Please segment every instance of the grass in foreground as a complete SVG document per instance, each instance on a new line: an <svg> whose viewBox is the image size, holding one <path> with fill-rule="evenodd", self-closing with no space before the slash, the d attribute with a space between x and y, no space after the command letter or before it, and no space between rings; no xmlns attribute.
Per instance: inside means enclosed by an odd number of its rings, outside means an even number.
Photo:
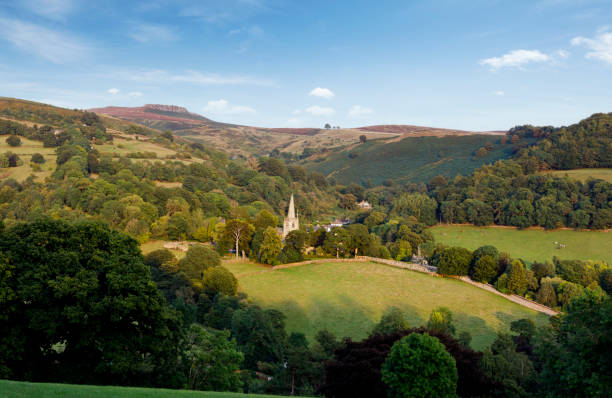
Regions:
<svg viewBox="0 0 612 398"><path fill-rule="evenodd" d="M20 382L5 380L0 380L0 397L5 398L46 398L50 397L73 398L169 398L177 397L182 398L242 398L247 397L270 398L279 398L280 396L218 392L208 392L162 389L127 387L99 386L41 383Z"/></svg>
<svg viewBox="0 0 612 398"><path fill-rule="evenodd" d="M548 231L541 229L534 229L520 230L515 228L501 227L477 227L466 225L443 225L430 228L437 242L452 246L460 246L473 250L484 245L493 245L501 251L508 252L513 258L521 258L528 262L552 260L553 256L563 259L596 260L602 260L612 264L612 234L608 232L592 231L557 230ZM564 248L558 249L559 244L565 244Z"/></svg>
<svg viewBox="0 0 612 398"><path fill-rule="evenodd" d="M288 332L303 332L311 341L318 330L327 329L339 337L349 337L360 339L365 338L386 309L392 306L397 306L406 312L411 326L420 326L426 324L430 311L439 306L448 307L453 313L458 332L469 331L473 338L472 347L482 349L491 344L498 330L508 330L511 322L523 318L530 318L540 324L547 321L547 316L520 306L494 294L456 280L436 277L373 263L327 263L308 265L267 272L258 272L266 269L260 265L235 262L224 262L225 266L237 275L240 288L264 308L274 308L282 311L287 317Z"/></svg>

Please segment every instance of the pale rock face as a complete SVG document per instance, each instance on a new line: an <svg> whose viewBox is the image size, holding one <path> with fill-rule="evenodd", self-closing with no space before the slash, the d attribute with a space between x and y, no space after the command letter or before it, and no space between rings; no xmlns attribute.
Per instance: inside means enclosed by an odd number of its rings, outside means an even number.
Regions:
<svg viewBox="0 0 612 398"><path fill-rule="evenodd" d="M292 193L290 200L287 216L284 220L283 230L282 237L283 239L292 231L299 229L299 220L296 215L294 203L294 198Z"/></svg>

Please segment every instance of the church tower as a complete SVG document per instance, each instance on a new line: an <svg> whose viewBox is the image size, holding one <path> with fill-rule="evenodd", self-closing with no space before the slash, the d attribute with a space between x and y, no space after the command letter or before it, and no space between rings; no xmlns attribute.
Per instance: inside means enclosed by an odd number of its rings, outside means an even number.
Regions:
<svg viewBox="0 0 612 398"><path fill-rule="evenodd" d="M294 203L294 197L292 193L290 200L287 216L284 220L282 237L283 239L292 231L299 229L299 220L296 215Z"/></svg>

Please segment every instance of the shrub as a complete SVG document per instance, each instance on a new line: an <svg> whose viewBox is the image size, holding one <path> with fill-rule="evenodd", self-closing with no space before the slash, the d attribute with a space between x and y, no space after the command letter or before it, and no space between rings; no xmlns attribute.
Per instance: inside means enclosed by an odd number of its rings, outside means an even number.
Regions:
<svg viewBox="0 0 612 398"><path fill-rule="evenodd" d="M6 142L9 146L14 147L20 146L22 143L21 139L18 136L12 135L6 139Z"/></svg>
<svg viewBox="0 0 612 398"><path fill-rule="evenodd" d="M446 351L445 347L437 338L424 334L414 333L403 338L394 344L388 356L383 365L381 373L383 382L388 386L388 397L455 397L458 377L456 363L452 356Z"/></svg>
<svg viewBox="0 0 612 398"><path fill-rule="evenodd" d="M220 258L217 252L210 248L209 247L196 245L197 246L191 246L187 252L185 257L178 262L179 269L193 279L201 279L203 272L209 268L220 266Z"/></svg>
<svg viewBox="0 0 612 398"><path fill-rule="evenodd" d="M45 163L45 160L43 156L39 153L36 153L32 155L31 160L32 163L41 164Z"/></svg>

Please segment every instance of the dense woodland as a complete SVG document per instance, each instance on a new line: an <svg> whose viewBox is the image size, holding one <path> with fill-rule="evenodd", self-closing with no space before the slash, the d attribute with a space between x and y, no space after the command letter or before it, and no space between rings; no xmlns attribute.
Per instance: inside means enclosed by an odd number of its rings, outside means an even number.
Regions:
<svg viewBox="0 0 612 398"><path fill-rule="evenodd" d="M412 374L444 373L446 382L433 386L421 377L422 389L432 396L498 396L502 397L604 395L611 382L610 343L612 270L603 262L556 260L541 265L486 246L473 251L436 244L427 227L439 222L531 226L605 229L612 227L612 185L600 180L580 181L538 173L547 169L578 167L610 167L611 115L599 114L568 128L517 127L508 133L508 140L516 144L514 158L481 167L470 175L448 179L436 176L427 184L341 185L321 174L272 156L255 159L229 159L225 154L165 133L113 121L112 127L132 136L146 136L154 143L177 152L173 159L153 159L147 154L121 156L98 152L94 146L114 140L107 121L92 113L11 103L0 108L1 116L32 122L35 126L0 119L0 139L27 137L57 150L57 169L44 182L31 177L22 182L6 179L0 183L0 331L0 377L23 380L132 385L235 391L308 394L342 397L369 392L367 396L423 396L406 389L397 369L409 369ZM283 313L260 308L237 290L237 279L221 265L220 257L231 251L271 265L318 257L351 257L357 254L407 261L419 252L444 275L467 275L507 293L518 294L564 311L541 329L524 319L512 325L512 334L500 334L494 344L482 353L471 350L469 335L455 333L450 312L442 307L433 312L427 325L408 325L401 311L390 308L366 340L357 343L322 330L312 342L299 333L286 333ZM157 250L143 257L138 245L151 239L200 241L179 261L169 250ZM290 194L295 193L302 226L282 241L277 231ZM328 231L315 226L336 217L347 217L349 225ZM44 161L7 157L4 166ZM355 204L364 199L374 208L360 211ZM532 146L520 144L524 137L536 142Z"/></svg>

